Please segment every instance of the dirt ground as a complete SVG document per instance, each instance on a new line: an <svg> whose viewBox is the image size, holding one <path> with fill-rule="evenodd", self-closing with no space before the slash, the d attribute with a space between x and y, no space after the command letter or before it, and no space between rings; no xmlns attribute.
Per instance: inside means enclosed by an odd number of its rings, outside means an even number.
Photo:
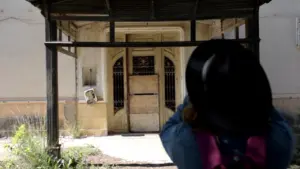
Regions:
<svg viewBox="0 0 300 169"><path fill-rule="evenodd" d="M60 143L62 144L62 148L66 148L82 146L91 145L101 151L100 155L87 157L87 159L90 164L96 164L99 168L104 169L150 169L176 169L177 167L172 164L164 150L158 137L159 136L155 134L152 134L139 137L118 136L96 137L90 137L79 139L73 139L68 137L60 138ZM7 153L4 148L4 144L10 142L10 139L1 138L0 141L0 159L6 155Z"/></svg>
<svg viewBox="0 0 300 169"><path fill-rule="evenodd" d="M103 154L96 156L92 156L88 158L88 162L91 164L95 164L96 166L100 166L104 164L105 164L104 167L107 166L111 166L111 168L118 169L177 169L177 168L174 164L170 163L165 163L157 164L142 162L134 162L128 161L118 158L111 157L107 155Z"/></svg>
<svg viewBox="0 0 300 169"><path fill-rule="evenodd" d="M159 138L157 134L146 134L142 136L123 136L119 135L102 137L91 137L80 139L75 139L63 138L60 140L62 147L67 148L69 147L86 145L87 144L99 149L102 153L109 157L113 157L117 159L122 162L138 163L161 164L165 164L173 162L169 158L164 149ZM106 158L101 159L105 160ZM114 159L111 160L114 161Z"/></svg>

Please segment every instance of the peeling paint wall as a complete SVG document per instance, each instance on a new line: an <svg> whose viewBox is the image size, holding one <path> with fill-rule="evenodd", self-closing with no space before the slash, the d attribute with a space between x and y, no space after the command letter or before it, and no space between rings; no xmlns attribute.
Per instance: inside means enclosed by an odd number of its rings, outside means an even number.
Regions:
<svg viewBox="0 0 300 169"><path fill-rule="evenodd" d="M0 77L2 78L0 88L0 101L45 101L46 93L46 76L45 53L45 47L43 43L45 42L45 32L44 19L38 10L25 1L19 0L0 0L0 27ZM76 93L75 86L75 59L63 54L59 54L58 59L59 96L63 99L74 98Z"/></svg>
<svg viewBox="0 0 300 169"><path fill-rule="evenodd" d="M13 121L26 118L35 119L44 119L46 111L46 76L45 53L45 32L44 19L39 10L31 5L27 1L19 0L0 0L0 7L0 75L1 79L0 88L0 124L1 128L0 135L3 134L3 130L10 130L14 122ZM72 100L76 97L75 70L75 59L60 53L58 55L58 66L59 96L60 100L59 109L59 120L60 128L64 130L67 121L72 121L72 116L76 115L76 103L72 102L68 102L68 100ZM5 123L9 121L11 123ZM66 100L67 102L62 102Z"/></svg>
<svg viewBox="0 0 300 169"><path fill-rule="evenodd" d="M103 82L104 71L103 64L104 58L103 54L104 48L78 48L78 77L77 81L78 85L78 99L80 100L84 100L84 90L85 90L91 87L95 88L96 92L97 95L99 100L103 100L104 87ZM84 27L80 29L78 35L77 34L78 41L104 41L101 39L104 35L103 31L103 27L99 24L92 24ZM96 67L96 77L97 75L96 82L97 86L83 86L82 71L82 67Z"/></svg>

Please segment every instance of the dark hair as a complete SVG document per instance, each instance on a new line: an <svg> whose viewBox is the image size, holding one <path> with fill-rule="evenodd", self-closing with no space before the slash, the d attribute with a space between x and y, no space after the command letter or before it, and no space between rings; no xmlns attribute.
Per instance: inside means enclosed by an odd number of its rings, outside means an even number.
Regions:
<svg viewBox="0 0 300 169"><path fill-rule="evenodd" d="M269 115L273 108L272 101L272 93L268 79L263 69L254 53L244 47L239 43L228 40L212 40L199 45L193 52L188 63L186 71L186 85L190 100L194 108L198 114L198 121L199 125L204 125L209 129L215 132L244 133L249 133L254 134L258 133L267 127Z"/></svg>

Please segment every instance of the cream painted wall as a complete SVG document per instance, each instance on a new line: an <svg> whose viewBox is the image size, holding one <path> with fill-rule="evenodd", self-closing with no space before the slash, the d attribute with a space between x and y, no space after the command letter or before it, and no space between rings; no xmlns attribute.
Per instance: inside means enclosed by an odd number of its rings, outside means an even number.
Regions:
<svg viewBox="0 0 300 169"><path fill-rule="evenodd" d="M104 73L103 73L105 70L102 63L105 62L103 53L105 49L103 48L78 48L78 82L78 97L80 100L84 100L84 91L88 88L93 87L96 91L96 93L99 99L103 99L104 95L105 86L104 83ZM96 23L92 23L94 24L87 25L79 29L78 36L77 34L78 41L103 41L102 39L104 35L103 24ZM82 71L82 67L86 67L96 67L97 77L97 85L95 86L83 86Z"/></svg>
<svg viewBox="0 0 300 169"><path fill-rule="evenodd" d="M79 66L78 73L78 89L79 99L83 100L83 92L87 87L82 86L82 70L80 67L84 66L95 65L97 66L97 86L93 86L96 90L98 97L103 99L105 94L104 92L106 88L106 84L105 73L105 69L104 69L106 62L106 56L104 48L80 48L78 51L78 68ZM92 23L92 24L84 26L79 29L78 37L78 41L105 41L106 36L104 31L107 26L106 24ZM115 28L122 27L141 27L145 28L150 27L160 27L158 26L167 27L181 27L184 31L183 36L184 40L189 40L190 36L190 32L189 23L185 22L174 22L160 23L156 23L150 22L152 23L117 23ZM183 54L181 69L183 70L182 78L182 82L183 88L182 95L186 95L185 84L185 75L184 75L186 63L187 63L188 59L195 47L186 47L181 49ZM209 24L197 23L197 40L206 40L211 37L210 28Z"/></svg>
<svg viewBox="0 0 300 169"><path fill-rule="evenodd" d="M206 40L210 39L212 35L211 32L211 27L208 25L200 23L198 23L197 26L196 31L197 29L196 35L197 35L196 39L199 40ZM190 56L196 47L185 47L184 50L184 57L182 65L184 71L182 71L183 73L182 78L184 91L183 92L184 97L187 93L185 82L185 69ZM190 39L190 30L188 25L186 25L185 30L185 36L186 40Z"/></svg>
<svg viewBox="0 0 300 169"><path fill-rule="evenodd" d="M0 87L0 99L4 101L13 100L11 101L26 100L45 100L46 92L46 78L45 55L44 39L45 35L44 19L38 10L25 1L23 0L1 0L0 3L0 71L1 82ZM71 97L75 97L76 92L75 89L75 62L73 58L59 53L58 65L59 69L59 96L62 98Z"/></svg>

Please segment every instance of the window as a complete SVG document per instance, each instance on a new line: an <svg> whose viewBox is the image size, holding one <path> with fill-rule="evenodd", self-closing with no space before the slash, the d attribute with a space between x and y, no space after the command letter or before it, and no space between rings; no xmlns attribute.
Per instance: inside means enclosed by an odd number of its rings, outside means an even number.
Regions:
<svg viewBox="0 0 300 169"><path fill-rule="evenodd" d="M133 65L133 75L151 75L155 74L155 63L154 56L133 56L133 61L132 59Z"/></svg>
<svg viewBox="0 0 300 169"><path fill-rule="evenodd" d="M97 84L96 80L97 80L96 74L97 76L96 67L83 67L82 70L82 76L83 82L83 86L96 86Z"/></svg>
<svg viewBox="0 0 300 169"><path fill-rule="evenodd" d="M121 57L114 63L113 68L113 95L114 109L114 113L117 113L120 109L124 108L124 70L123 61L123 57Z"/></svg>
<svg viewBox="0 0 300 169"><path fill-rule="evenodd" d="M174 111L175 111L175 105L176 107L175 99L176 101L175 88L175 66L172 60L165 56L164 58L164 62L165 84L165 106L170 109Z"/></svg>

